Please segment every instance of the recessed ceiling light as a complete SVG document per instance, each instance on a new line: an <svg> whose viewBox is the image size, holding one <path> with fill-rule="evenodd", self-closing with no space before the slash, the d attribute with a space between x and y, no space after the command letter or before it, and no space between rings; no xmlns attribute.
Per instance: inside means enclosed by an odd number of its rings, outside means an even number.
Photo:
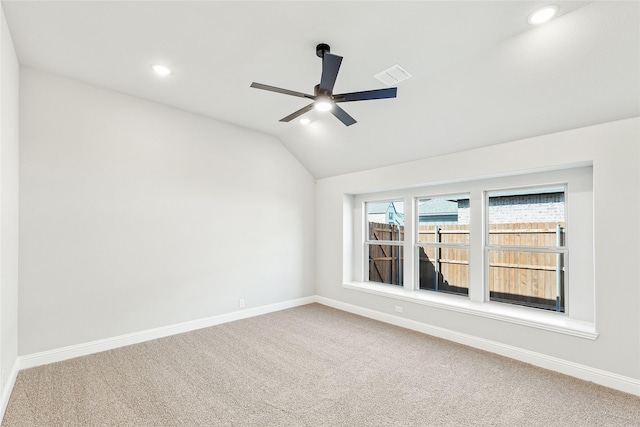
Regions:
<svg viewBox="0 0 640 427"><path fill-rule="evenodd" d="M301 124L304 125L308 125L311 121L310 119L306 118L301 118L300 121Z"/></svg>
<svg viewBox="0 0 640 427"><path fill-rule="evenodd" d="M157 64L152 65L152 67L153 71L160 76L167 76L171 74L173 72L169 68L163 65Z"/></svg>
<svg viewBox="0 0 640 427"><path fill-rule="evenodd" d="M529 16L528 21L529 24L538 25L547 22L553 18L557 14L558 10L558 6L554 5L548 5L534 12Z"/></svg>

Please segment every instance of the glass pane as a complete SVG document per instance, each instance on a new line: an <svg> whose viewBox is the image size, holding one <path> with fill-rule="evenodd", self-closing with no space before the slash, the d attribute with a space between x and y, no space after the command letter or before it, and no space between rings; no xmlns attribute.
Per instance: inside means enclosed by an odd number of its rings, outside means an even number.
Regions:
<svg viewBox="0 0 640 427"><path fill-rule="evenodd" d="M369 281L383 283L398 285L402 285L403 281L403 255L401 246L387 245L369 245Z"/></svg>
<svg viewBox="0 0 640 427"><path fill-rule="evenodd" d="M453 196L452 197L421 199L418 200L418 213L417 242L423 242L434 243L438 242L442 243L469 244L469 200L468 196Z"/></svg>
<svg viewBox="0 0 640 427"><path fill-rule="evenodd" d="M489 245L504 245L558 247L565 246L565 195L563 187L542 190L513 192L495 192L489 194L489 207L488 211L489 225Z"/></svg>
<svg viewBox="0 0 640 427"><path fill-rule="evenodd" d="M366 211L368 227L368 236L369 240L400 241L404 239L404 201L387 201L385 202L366 203Z"/></svg>
<svg viewBox="0 0 640 427"><path fill-rule="evenodd" d="M465 248L444 248L418 247L419 269L419 281L420 289L424 289L462 295L468 295L469 281L469 267L468 262L469 250Z"/></svg>
<svg viewBox="0 0 640 427"><path fill-rule="evenodd" d="M489 251L489 276L490 300L526 306L530 307L564 312L564 254L531 252L505 251Z"/></svg>

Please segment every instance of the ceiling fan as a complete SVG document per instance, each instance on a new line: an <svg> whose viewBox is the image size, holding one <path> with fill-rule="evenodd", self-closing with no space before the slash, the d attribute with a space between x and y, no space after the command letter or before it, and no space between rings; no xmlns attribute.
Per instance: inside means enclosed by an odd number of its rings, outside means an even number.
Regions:
<svg viewBox="0 0 640 427"><path fill-rule="evenodd" d="M317 45L316 50L316 55L322 59L322 71L320 84L315 86L313 95L303 93L253 82L250 87L284 94L304 98L312 99L314 102L287 116L281 119L280 122L288 122L315 108L321 111L329 111L345 125L350 126L357 121L336 103L391 98L395 98L397 94L397 88L392 88L372 90L338 94L333 94L333 90L341 63L342 57L330 53L330 46L326 44L322 43Z"/></svg>

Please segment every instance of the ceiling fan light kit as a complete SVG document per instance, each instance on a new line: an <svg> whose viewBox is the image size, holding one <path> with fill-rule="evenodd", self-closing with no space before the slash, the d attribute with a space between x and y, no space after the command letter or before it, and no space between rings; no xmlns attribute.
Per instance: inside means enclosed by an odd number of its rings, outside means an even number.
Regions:
<svg viewBox="0 0 640 427"><path fill-rule="evenodd" d="M315 99L314 104L315 109L322 112L329 111L333 108L332 100L329 97L325 96L320 96Z"/></svg>
<svg viewBox="0 0 640 427"><path fill-rule="evenodd" d="M355 119L349 115L346 111L336 104L343 102L349 102L366 100L395 98L397 95L397 88L389 88L339 94L333 94L333 90L343 57L331 54L329 45L324 43L316 45L316 55L322 59L322 70L320 84L315 86L314 91L314 95L307 94L253 82L250 87L284 94L292 96L307 98L313 100L314 102L279 120L282 122L288 122L300 116L314 108L320 111L329 111L345 125L349 126L356 123Z"/></svg>

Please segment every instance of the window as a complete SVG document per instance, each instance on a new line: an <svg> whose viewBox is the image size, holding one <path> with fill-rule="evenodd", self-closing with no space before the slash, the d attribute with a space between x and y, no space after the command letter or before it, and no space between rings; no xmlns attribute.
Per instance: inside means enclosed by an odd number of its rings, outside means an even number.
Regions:
<svg viewBox="0 0 640 427"><path fill-rule="evenodd" d="M345 196L345 216L344 287L350 289L439 308L503 320L595 339L595 295L593 263L593 167L588 166L451 183Z"/></svg>
<svg viewBox="0 0 640 427"><path fill-rule="evenodd" d="M453 196L452 197L422 198L417 200L416 254L418 258L418 279L419 289L423 289L462 295L468 295L469 289L469 196Z"/></svg>
<svg viewBox="0 0 640 427"><path fill-rule="evenodd" d="M486 193L487 209L487 233L486 257L488 268L488 287L490 300L495 301L563 312L565 307L565 261L566 254L565 188L554 188L508 191L495 191Z"/></svg>
<svg viewBox="0 0 640 427"><path fill-rule="evenodd" d="M397 285L403 285L403 264L404 218L404 202L396 200L371 203L366 203L367 231L366 243L368 260L368 281Z"/></svg>

